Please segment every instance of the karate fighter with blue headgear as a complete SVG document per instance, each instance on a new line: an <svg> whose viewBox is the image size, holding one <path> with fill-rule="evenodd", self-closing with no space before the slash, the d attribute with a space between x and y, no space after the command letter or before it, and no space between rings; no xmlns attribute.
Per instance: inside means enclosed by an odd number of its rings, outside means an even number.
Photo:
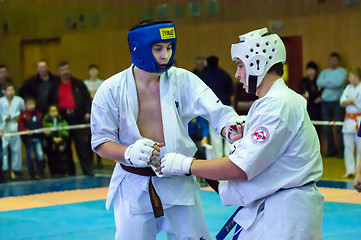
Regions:
<svg viewBox="0 0 361 240"><path fill-rule="evenodd" d="M100 156L117 161L110 183L106 205L108 209L113 200L116 226L116 239L148 239L156 239L156 235L161 231L166 232L168 239L200 239L209 240L210 236L204 217L199 194L199 186L194 176L188 176L184 174L177 176L164 175L157 176L154 170L154 166L165 153L176 152L189 157L193 157L197 149L194 143L188 135L188 124L194 117L201 116L207 119L217 132L232 139L237 138L237 133L233 131L228 131L225 127L235 122L236 114L233 109L222 104L211 90L194 74L186 70L172 66L176 49L177 37L175 26L172 22L158 22L142 24L130 30L128 34L129 47L133 64L127 69L111 77L102 84L96 93L92 104L91 119L92 147Z"/></svg>
<svg viewBox="0 0 361 240"><path fill-rule="evenodd" d="M243 137L233 145L234 149L228 157L206 161L196 160L178 153L167 153L161 161L161 165L157 170L164 174L193 174L197 176L217 180L228 180L219 182L219 192L223 205L229 205L240 206L231 221L217 234L217 239L223 239L228 233L230 227L237 223L233 239L259 240L264 239L270 240L281 239L317 240L321 238L323 196L314 183L320 179L323 170L318 137L314 127L311 122L306 109L306 100L301 96L288 88L282 78L283 72L283 64L286 59L286 52L284 44L277 34L266 35L268 29L264 28L240 36L241 43L232 44L231 51L232 58L237 64L237 70L235 75L244 85L245 91L255 93L259 98L252 105L246 118Z"/></svg>

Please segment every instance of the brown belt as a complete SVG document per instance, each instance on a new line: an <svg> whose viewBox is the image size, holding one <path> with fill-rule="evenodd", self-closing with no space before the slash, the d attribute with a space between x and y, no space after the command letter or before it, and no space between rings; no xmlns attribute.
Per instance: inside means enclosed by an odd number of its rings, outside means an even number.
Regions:
<svg viewBox="0 0 361 240"><path fill-rule="evenodd" d="M148 176L150 177L149 184L149 193L153 211L155 218L159 217L164 216L164 212L161 200L159 196L156 191L152 182L152 176L156 176L155 172L150 168L149 167L143 168L139 168L127 166L120 164L123 170L124 170L131 173L143 176Z"/></svg>

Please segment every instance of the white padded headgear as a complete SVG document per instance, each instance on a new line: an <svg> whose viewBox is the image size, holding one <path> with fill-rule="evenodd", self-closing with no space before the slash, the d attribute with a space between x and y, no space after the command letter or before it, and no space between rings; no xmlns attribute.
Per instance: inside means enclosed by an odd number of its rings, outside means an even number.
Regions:
<svg viewBox="0 0 361 240"><path fill-rule="evenodd" d="M257 77L257 82L256 87L258 87L262 81L264 77L270 68L277 63L282 62L283 64L286 60L286 52L285 47L281 39L277 34L273 34L264 36L268 32L267 28L262 28L239 36L241 43L232 44L231 49L231 56L234 61L238 58L242 60L245 65L246 71L246 82L249 87L249 82L250 76Z"/></svg>

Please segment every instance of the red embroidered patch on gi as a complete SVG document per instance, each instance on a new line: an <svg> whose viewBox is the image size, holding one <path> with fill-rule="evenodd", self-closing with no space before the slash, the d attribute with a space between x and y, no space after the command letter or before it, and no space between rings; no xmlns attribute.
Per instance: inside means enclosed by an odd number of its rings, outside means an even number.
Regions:
<svg viewBox="0 0 361 240"><path fill-rule="evenodd" d="M255 143L262 143L266 142L269 138L269 132L267 128L261 126L256 129L252 136L252 142Z"/></svg>

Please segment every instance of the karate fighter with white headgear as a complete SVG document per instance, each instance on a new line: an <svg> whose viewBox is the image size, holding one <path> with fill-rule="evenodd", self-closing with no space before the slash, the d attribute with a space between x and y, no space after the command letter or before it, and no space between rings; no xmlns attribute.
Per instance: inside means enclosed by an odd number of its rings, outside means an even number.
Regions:
<svg viewBox="0 0 361 240"><path fill-rule="evenodd" d="M233 109L222 104L213 92L194 74L186 70L172 66L175 53L177 36L174 24L170 22L158 22L142 24L130 30L128 34L129 46L133 64L127 69L111 77L102 84L96 93L92 105L91 117L92 147L100 156L117 161L110 183L106 205L108 209L113 200L116 226L116 239L139 239L143 240L156 239L156 235L161 231L165 231L169 239L182 239L209 240L210 236L204 217L199 194L199 186L194 176L182 174L178 176L157 176L153 166L165 153L176 152L189 157L193 157L197 149L194 143L188 135L188 123L197 116L201 116L207 119L218 132L233 139L238 137L236 131L228 132L225 126L234 123L237 116Z"/></svg>
<svg viewBox="0 0 361 240"><path fill-rule="evenodd" d="M242 82L247 92L256 94L259 98L252 104L246 119L242 138L234 144L233 152L227 157L206 161L196 160L178 153L167 153L161 161L161 166L156 170L166 174L193 174L197 176L217 180L229 180L219 182L219 193L223 204L241 206L233 219L238 225L233 239L261 240L289 239L310 240L321 239L323 196L314 183L320 179L323 170L321 158L319 141L314 127L311 122L306 109L306 100L301 96L288 88L281 77L283 73L283 64L286 59L286 52L284 44L277 34L266 35L268 29L264 28L240 36L240 43L233 44L231 48L232 59L237 63L236 77ZM223 239L228 232L230 225L226 225L216 239Z"/></svg>

